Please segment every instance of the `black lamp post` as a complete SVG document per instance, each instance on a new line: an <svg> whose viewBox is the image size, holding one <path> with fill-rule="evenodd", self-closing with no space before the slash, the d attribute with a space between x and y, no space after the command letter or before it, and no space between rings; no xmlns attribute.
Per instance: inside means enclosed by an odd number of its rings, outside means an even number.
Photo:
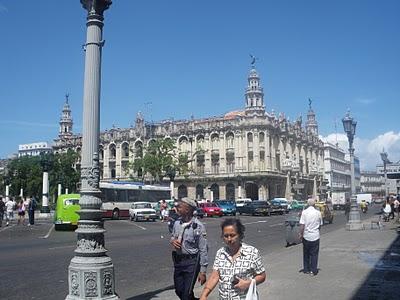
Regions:
<svg viewBox="0 0 400 300"><path fill-rule="evenodd" d="M350 115L350 111L347 111L346 116L342 120L344 130L347 135L348 140L349 144L350 166L351 184L351 210L349 216L349 220L346 226L347 230L360 230L364 229L360 219L360 215L357 203L355 192L355 183L354 176L355 178L354 169L354 149L353 144L356 128L357 123Z"/></svg>
<svg viewBox="0 0 400 300"><path fill-rule="evenodd" d="M381 158L383 162L384 172L384 177L385 197L386 199L388 196L387 179L387 165L390 164L391 164L391 162L388 158L388 156L387 152L383 151L385 150L383 149L382 153L380 153Z"/></svg>

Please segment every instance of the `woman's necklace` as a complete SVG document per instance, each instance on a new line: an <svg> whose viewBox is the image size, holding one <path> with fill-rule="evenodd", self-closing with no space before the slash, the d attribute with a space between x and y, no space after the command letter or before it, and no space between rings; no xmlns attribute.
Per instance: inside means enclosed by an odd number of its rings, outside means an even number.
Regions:
<svg viewBox="0 0 400 300"><path fill-rule="evenodd" d="M239 256L240 252L241 246L239 246L236 251L231 251L231 249L228 249L229 255L231 256L232 260L234 260ZM232 253L233 252L235 253Z"/></svg>

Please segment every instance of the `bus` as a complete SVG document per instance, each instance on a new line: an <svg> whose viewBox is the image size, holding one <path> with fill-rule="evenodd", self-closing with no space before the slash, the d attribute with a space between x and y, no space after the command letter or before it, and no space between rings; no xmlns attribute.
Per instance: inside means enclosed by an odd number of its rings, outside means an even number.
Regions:
<svg viewBox="0 0 400 300"><path fill-rule="evenodd" d="M118 219L121 217L129 217L129 209L133 202L151 202L154 207L160 200L165 200L170 199L170 187L154 185L148 185L138 182L134 182L114 181L112 182L100 182L100 189L102 193L102 205L103 217L108 218Z"/></svg>

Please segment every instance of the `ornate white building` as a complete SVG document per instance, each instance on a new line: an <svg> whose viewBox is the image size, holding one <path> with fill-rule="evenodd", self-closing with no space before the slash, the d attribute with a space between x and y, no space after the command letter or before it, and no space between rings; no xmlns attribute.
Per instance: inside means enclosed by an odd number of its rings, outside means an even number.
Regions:
<svg viewBox="0 0 400 300"><path fill-rule="evenodd" d="M312 194L323 181L324 154L323 143L318 137L318 125L310 103L306 125L303 126L301 117L294 122L290 122L283 113L275 115L274 111L269 112L265 111L264 94L257 71L253 65L249 74L247 87L245 91L245 109L231 112L219 117L183 120L167 120L156 123L146 123L141 113L137 114L135 125L129 128L112 128L101 133L99 156L101 168L101 176L103 180L117 179L125 180L138 174L129 174L125 166L135 160L135 153L154 138L170 138L176 143L177 151L187 153L190 157L195 154L191 167L193 171L189 176L176 176L174 193L176 197L188 196L197 198L230 199L240 198L269 199L280 196L292 197L295 192L304 198ZM72 120L67 100L60 123L60 134L54 145L54 151L65 151L68 147L80 152L81 147L81 135L72 135ZM205 151L196 153L200 149Z"/></svg>

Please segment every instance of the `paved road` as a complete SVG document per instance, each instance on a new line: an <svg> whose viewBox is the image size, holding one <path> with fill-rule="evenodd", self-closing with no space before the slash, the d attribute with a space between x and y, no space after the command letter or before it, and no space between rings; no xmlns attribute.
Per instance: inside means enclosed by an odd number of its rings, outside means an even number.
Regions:
<svg viewBox="0 0 400 300"><path fill-rule="evenodd" d="M0 282L0 299L64 299L68 291L68 283L67 270L75 248L76 236L74 232L56 232L49 221L40 221L32 227L14 225L6 228L0 228L0 259L1 263ZM105 221L106 235L106 246L115 266L116 284L116 291L122 299L136 300L172 288L172 268L170 256L169 235L166 224L161 222L137 223L126 220L112 221ZM263 254L281 249L286 245L284 222L287 216L276 216L267 217L241 216L242 221L246 226L245 241L259 248ZM202 220L207 226L210 260L211 265L216 251L222 244L220 237L220 228L221 218L206 218ZM331 231L343 227L345 223L343 212L336 212L333 224L327 225L322 228L322 233ZM371 212L361 217L371 216Z"/></svg>

